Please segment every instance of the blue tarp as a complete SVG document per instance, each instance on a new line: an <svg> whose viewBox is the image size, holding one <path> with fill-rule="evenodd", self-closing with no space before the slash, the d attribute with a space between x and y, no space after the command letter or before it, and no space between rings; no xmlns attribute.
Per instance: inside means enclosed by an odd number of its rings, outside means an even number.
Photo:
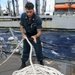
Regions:
<svg viewBox="0 0 75 75"><path fill-rule="evenodd" d="M44 56L48 57L49 58L54 58L57 59L55 58L62 59L66 59L70 60L75 59L75 47L74 49L75 45L75 32L47 32L49 33L45 32L46 33L42 34L41 39L43 42L43 46L45 46L45 48L43 48ZM47 48L48 48L48 49L47 50Z"/></svg>
<svg viewBox="0 0 75 75"><path fill-rule="evenodd" d="M45 32L47 31L43 32L41 36L41 41L44 43L42 44L43 54L44 56L49 58L60 59L66 59L70 60L75 59L75 32ZM9 37L12 36L10 32L6 30L3 31L1 29L0 33L0 37L3 37L5 41L3 44L4 44L7 46L3 49L5 50L9 50L10 45L7 43ZM21 38L21 33L19 32L14 32L14 34L17 38L18 37L19 40L21 40L22 36ZM1 42L0 44L2 44ZM6 31L6 34L5 32Z"/></svg>

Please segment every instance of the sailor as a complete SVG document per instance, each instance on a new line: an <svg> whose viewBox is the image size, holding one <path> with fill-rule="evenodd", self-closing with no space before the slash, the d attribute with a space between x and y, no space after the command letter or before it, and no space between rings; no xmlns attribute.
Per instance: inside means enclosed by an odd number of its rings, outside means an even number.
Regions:
<svg viewBox="0 0 75 75"><path fill-rule="evenodd" d="M29 2L27 2L25 6L25 10L27 10L21 15L20 26L20 30L22 34L22 38L24 39L23 44L23 54L21 60L22 60L22 64L20 68L20 69L26 67L26 61L27 61L29 57L30 47L28 43L25 38L28 37L29 40L32 44L35 50L36 56L39 63L39 64L44 65L43 60L42 48L40 38L42 25L42 21L40 17L36 15L34 11L34 7L33 3Z"/></svg>

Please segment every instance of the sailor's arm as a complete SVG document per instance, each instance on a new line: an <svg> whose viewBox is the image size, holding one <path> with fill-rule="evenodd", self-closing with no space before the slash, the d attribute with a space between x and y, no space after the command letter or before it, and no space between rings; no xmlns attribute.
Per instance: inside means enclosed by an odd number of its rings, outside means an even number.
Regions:
<svg viewBox="0 0 75 75"><path fill-rule="evenodd" d="M25 40L26 36L24 32L24 28L21 24L20 26L20 30L22 35L23 40L24 38Z"/></svg>
<svg viewBox="0 0 75 75"><path fill-rule="evenodd" d="M37 29L37 34L35 35L36 39L38 37L40 37L41 33L41 29Z"/></svg>
<svg viewBox="0 0 75 75"><path fill-rule="evenodd" d="M37 43L37 42L36 38L39 37L40 37L41 33L41 29L37 29L37 34L33 36L30 37L33 38L35 43Z"/></svg>

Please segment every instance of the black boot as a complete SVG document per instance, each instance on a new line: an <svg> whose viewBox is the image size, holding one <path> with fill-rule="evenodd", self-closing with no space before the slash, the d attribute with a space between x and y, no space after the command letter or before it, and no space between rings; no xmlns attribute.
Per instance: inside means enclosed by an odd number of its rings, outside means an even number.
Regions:
<svg viewBox="0 0 75 75"><path fill-rule="evenodd" d="M26 66L25 62L22 62L21 66L18 70L22 69L22 68L26 67Z"/></svg>
<svg viewBox="0 0 75 75"><path fill-rule="evenodd" d="M40 62L39 60L40 65L44 65L44 63L42 59Z"/></svg>

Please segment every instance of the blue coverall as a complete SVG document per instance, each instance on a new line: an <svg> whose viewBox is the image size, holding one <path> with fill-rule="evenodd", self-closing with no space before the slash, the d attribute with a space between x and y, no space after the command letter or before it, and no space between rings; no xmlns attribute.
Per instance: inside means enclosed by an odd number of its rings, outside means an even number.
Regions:
<svg viewBox="0 0 75 75"><path fill-rule="evenodd" d="M23 13L21 16L20 25L22 25L24 28L26 32L27 33L25 33L28 38L32 44L35 50L36 56L38 61L42 61L43 59L42 48L41 44L40 37L37 37L37 43L34 43L33 39L30 37L37 34L37 29L41 29L42 27L42 22L41 18L34 13L31 19L32 20L29 20L27 15L25 14L27 13ZM23 62L26 62L27 61L29 57L30 47L26 40L24 40L23 43L23 53L22 58L21 58Z"/></svg>

